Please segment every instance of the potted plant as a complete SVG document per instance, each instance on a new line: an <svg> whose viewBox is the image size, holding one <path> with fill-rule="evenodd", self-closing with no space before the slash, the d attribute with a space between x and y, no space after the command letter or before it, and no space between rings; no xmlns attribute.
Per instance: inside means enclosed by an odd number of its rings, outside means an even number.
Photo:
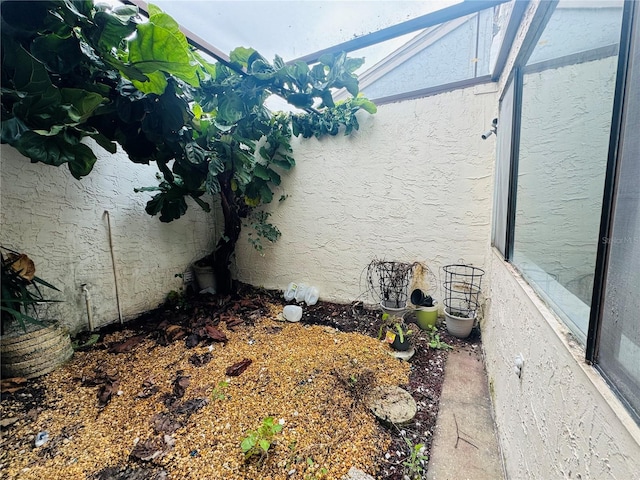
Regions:
<svg viewBox="0 0 640 480"><path fill-rule="evenodd" d="M385 312L382 316L382 322L378 334L378 339L382 341L384 333L384 341L390 344L391 348L398 351L407 351L411 349L413 345L413 340L414 332L405 323L402 317L391 315Z"/></svg>
<svg viewBox="0 0 640 480"><path fill-rule="evenodd" d="M446 277L443 283L445 294L444 307L444 315L448 332L455 337L462 338L468 337L476 323L478 310L480 306L481 282L485 271L472 265L455 264L442 267Z"/></svg>
<svg viewBox="0 0 640 480"><path fill-rule="evenodd" d="M423 330L428 330L436 325L438 314L438 302L433 299L430 295L426 294L420 289L414 289L411 295L411 302L415 307L416 324Z"/></svg>
<svg viewBox="0 0 640 480"><path fill-rule="evenodd" d="M401 317L406 313L408 296L408 290L414 268L420 263L416 262L411 263L394 261L386 261L375 259L370 262L367 268L367 280L370 290L379 302L381 309L387 314Z"/></svg>
<svg viewBox="0 0 640 480"><path fill-rule="evenodd" d="M26 255L0 246L7 254L0 251L1 261L1 320L0 353L2 357L1 373L3 377L19 377L32 378L40 376L51 371L72 356L73 350L68 332L55 323L42 321L38 318L38 309L42 304L56 301L44 297L39 287L44 287L59 291L59 289L35 275L35 267L33 261Z"/></svg>

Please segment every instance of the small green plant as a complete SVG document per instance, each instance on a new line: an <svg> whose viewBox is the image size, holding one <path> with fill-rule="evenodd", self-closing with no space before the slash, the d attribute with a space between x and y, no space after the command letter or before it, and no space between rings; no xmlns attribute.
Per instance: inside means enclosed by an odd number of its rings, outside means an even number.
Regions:
<svg viewBox="0 0 640 480"><path fill-rule="evenodd" d="M258 457L258 464L262 465L268 456L268 451L272 447L274 435L282 431L282 424L275 421L273 417L264 418L260 427L256 430L251 430L246 433L246 437L241 442L241 448L245 457L245 462L249 461L254 457Z"/></svg>
<svg viewBox="0 0 640 480"><path fill-rule="evenodd" d="M268 221L269 217L271 213L263 211L253 211L251 215L252 226L254 230L248 233L248 240L257 251L263 256L263 249L262 238L274 244L281 235L279 229Z"/></svg>
<svg viewBox="0 0 640 480"><path fill-rule="evenodd" d="M402 318L397 316L391 315L385 312L382 316L382 322L379 329L378 334L378 339L382 340L385 330L395 330L399 339L400 343L404 343L405 339L405 336L409 336L413 334L413 330L409 329L405 324ZM387 336L387 340L390 344L393 340L393 339L390 340Z"/></svg>
<svg viewBox="0 0 640 480"><path fill-rule="evenodd" d="M306 475L305 474L304 480L320 480L325 478L328 472L328 469L324 467L317 469L317 465L312 457L307 457L306 462L309 469L314 472Z"/></svg>
<svg viewBox="0 0 640 480"><path fill-rule="evenodd" d="M0 281L1 293L0 299L1 327L3 334L12 323L16 322L26 332L26 323L45 325L37 317L37 307L42 304L57 301L44 298L40 290L39 285L55 290L60 291L57 287L36 276L34 263L28 256L4 247L0 247L7 252L6 256L0 250L1 270L1 277Z"/></svg>
<svg viewBox="0 0 640 480"><path fill-rule="evenodd" d="M452 346L442 341L441 341L439 333L437 333L437 328L431 325L427 331L429 338L429 347L435 349L449 350L453 348Z"/></svg>
<svg viewBox="0 0 640 480"><path fill-rule="evenodd" d="M226 388L229 386L230 382L226 381L220 381L219 383L218 381L218 386L213 390L212 395L212 399L215 400L225 400L227 399Z"/></svg>
<svg viewBox="0 0 640 480"><path fill-rule="evenodd" d="M408 438L404 438L410 452L409 456L403 463L405 476L413 480L421 480L425 472L425 466L429 458L424 454L425 444L419 443L414 445Z"/></svg>

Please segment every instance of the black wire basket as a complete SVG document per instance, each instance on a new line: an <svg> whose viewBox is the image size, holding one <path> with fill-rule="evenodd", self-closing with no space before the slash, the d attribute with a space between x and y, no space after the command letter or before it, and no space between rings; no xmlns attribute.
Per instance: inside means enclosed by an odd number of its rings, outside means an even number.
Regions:
<svg viewBox="0 0 640 480"><path fill-rule="evenodd" d="M474 318L480 306L481 285L482 279L485 272L481 269L470 265L458 264L453 264L442 267L444 272L444 280L443 284L444 292L444 305L449 314L461 317Z"/></svg>

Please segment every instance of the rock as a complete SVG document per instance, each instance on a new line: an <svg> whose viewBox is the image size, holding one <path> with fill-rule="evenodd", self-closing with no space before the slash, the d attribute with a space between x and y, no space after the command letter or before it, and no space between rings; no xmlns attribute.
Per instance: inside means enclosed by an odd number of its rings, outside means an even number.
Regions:
<svg viewBox="0 0 640 480"><path fill-rule="evenodd" d="M396 386L388 386L384 387L376 387L367 398L367 404L372 411L379 419L396 424L400 424L408 422L414 417L417 411L417 406L415 401L409 393L401 388Z"/></svg>
<svg viewBox="0 0 640 480"><path fill-rule="evenodd" d="M347 475L343 476L341 480L375 480L375 478L363 471L355 467L351 467Z"/></svg>

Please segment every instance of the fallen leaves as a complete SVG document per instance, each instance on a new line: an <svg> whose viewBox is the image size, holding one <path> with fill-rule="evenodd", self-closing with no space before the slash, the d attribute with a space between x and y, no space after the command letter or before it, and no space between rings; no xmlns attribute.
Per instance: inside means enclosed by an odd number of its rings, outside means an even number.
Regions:
<svg viewBox="0 0 640 480"><path fill-rule="evenodd" d="M130 352L136 346L141 343L144 339L145 335L138 335L129 338L123 341L115 343L110 346L108 350L111 353L117 353L115 354Z"/></svg>
<svg viewBox="0 0 640 480"><path fill-rule="evenodd" d="M23 389L26 385L27 379L22 377L13 377L15 378L2 379L0 383L0 391L3 393L14 393Z"/></svg>
<svg viewBox="0 0 640 480"><path fill-rule="evenodd" d="M203 329L203 335L215 341L220 342L227 342L228 340L227 336L221 330L216 327L212 325L205 325Z"/></svg>
<svg viewBox="0 0 640 480"><path fill-rule="evenodd" d="M165 434L162 438L155 438L149 439L143 442L139 442L135 445L130 454L131 457L144 461L149 461L156 462L162 458L175 444L175 440L170 436Z"/></svg>
<svg viewBox="0 0 640 480"><path fill-rule="evenodd" d="M212 356L210 352L204 352L206 353L199 355L197 354L193 354L193 355L189 357L189 362L196 367L200 367L205 365L211 361L213 357Z"/></svg>
<svg viewBox="0 0 640 480"><path fill-rule="evenodd" d="M226 376L238 376L242 374L251 364L252 360L246 358L226 368Z"/></svg>

